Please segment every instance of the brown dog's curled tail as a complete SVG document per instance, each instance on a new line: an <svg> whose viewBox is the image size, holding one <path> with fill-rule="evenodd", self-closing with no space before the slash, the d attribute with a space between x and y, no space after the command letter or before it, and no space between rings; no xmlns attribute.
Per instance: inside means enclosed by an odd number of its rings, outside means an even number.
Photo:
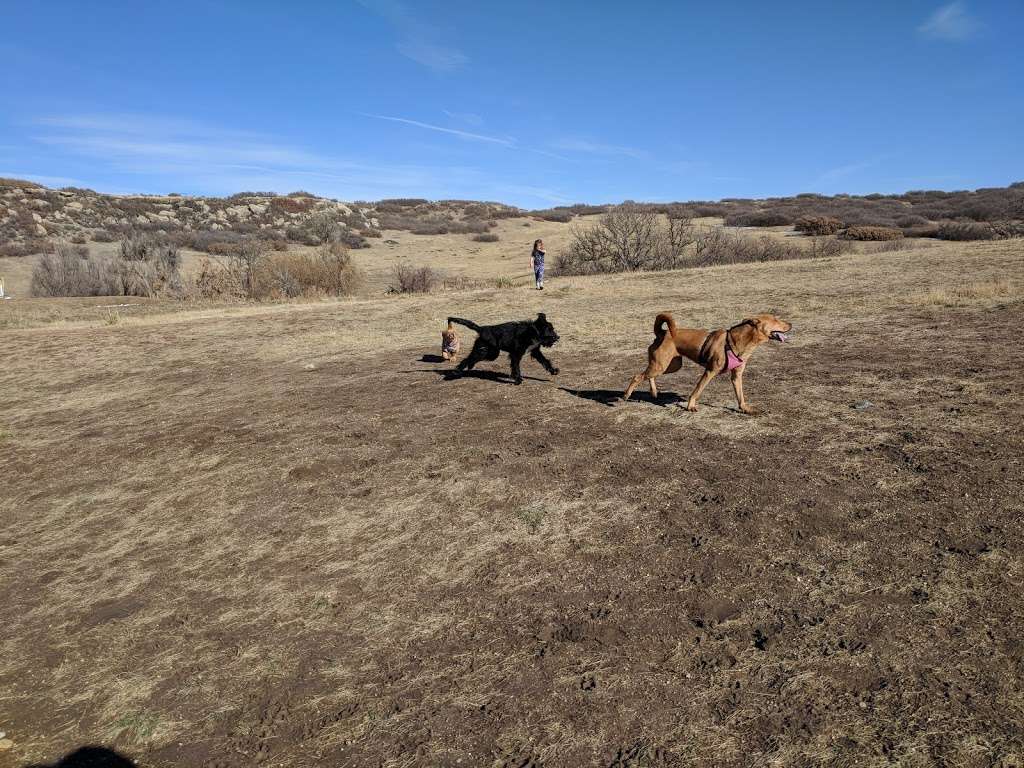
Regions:
<svg viewBox="0 0 1024 768"><path fill-rule="evenodd" d="M674 336L676 329L676 324L671 313L665 312L657 315L654 324L654 332L656 337L661 338L666 331L662 327L663 323L667 323L667 330L670 336Z"/></svg>

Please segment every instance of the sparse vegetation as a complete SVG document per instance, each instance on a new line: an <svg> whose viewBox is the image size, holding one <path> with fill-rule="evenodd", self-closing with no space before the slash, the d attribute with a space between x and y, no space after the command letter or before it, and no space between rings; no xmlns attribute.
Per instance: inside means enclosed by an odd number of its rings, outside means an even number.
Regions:
<svg viewBox="0 0 1024 768"><path fill-rule="evenodd" d="M394 293L428 293L435 288L440 279L440 275L433 269L427 266L417 267L406 264L399 264L394 267L393 274L393 281L388 291Z"/></svg>
<svg viewBox="0 0 1024 768"><path fill-rule="evenodd" d="M794 220L791 214L774 210L756 210L726 215L724 224L728 226L743 227L773 227L793 224Z"/></svg>
<svg viewBox="0 0 1024 768"><path fill-rule="evenodd" d="M544 503L540 501L532 501L523 506L517 507L514 511L514 516L527 527L531 534L537 533L541 526L546 515L546 507Z"/></svg>
<svg viewBox="0 0 1024 768"><path fill-rule="evenodd" d="M788 243L776 238L764 236L759 237L733 233L717 228L703 230L696 239L693 255L686 261L685 266L700 267L754 262L777 261L800 258L807 258L813 255L824 256L835 255L831 246L825 246L830 241L823 239L819 240L818 252L807 250L795 243Z"/></svg>
<svg viewBox="0 0 1024 768"><path fill-rule="evenodd" d="M116 732L132 743L143 743L150 739L156 729L160 719L157 714L149 712L134 712L122 716L115 721L113 725Z"/></svg>
<svg viewBox="0 0 1024 768"><path fill-rule="evenodd" d="M306 297L351 295L362 283L362 275L352 261L347 248L339 242L326 243L315 252L272 252L265 241L254 238L240 242L224 262L204 262L196 279L196 290L199 295L208 298L241 298L257 300L270 300Z"/></svg>
<svg viewBox="0 0 1024 768"><path fill-rule="evenodd" d="M132 296L183 295L184 287L179 271L178 249L168 244L147 245L135 250L134 244L129 251L132 257L107 257L90 253L86 247L60 243L53 254L44 254L33 268L31 280L31 294L38 297L101 296Z"/></svg>
<svg viewBox="0 0 1024 768"><path fill-rule="evenodd" d="M501 239L497 234L493 233L479 233L481 234L473 235L472 241L490 243L497 242Z"/></svg>
<svg viewBox="0 0 1024 768"><path fill-rule="evenodd" d="M843 226L843 222L834 217L826 216L802 216L795 223L794 228L798 231L815 236L833 235L840 231Z"/></svg>
<svg viewBox="0 0 1024 768"><path fill-rule="evenodd" d="M944 222L938 226L935 237L943 240L962 241L991 240L997 237L996 230L989 224L977 222Z"/></svg>
<svg viewBox="0 0 1024 768"><path fill-rule="evenodd" d="M667 224L662 222L657 213L636 205L625 204L611 209L603 215L595 226L577 227L573 233L573 239L568 249L557 256L554 272L564 275L656 270L677 268L683 264L683 249L693 238L689 222L684 219L670 219Z"/></svg>
<svg viewBox="0 0 1024 768"><path fill-rule="evenodd" d="M871 226L853 226L845 229L841 234L842 238L848 240L871 241L882 241L902 239L904 236L903 232L899 229L891 227Z"/></svg>

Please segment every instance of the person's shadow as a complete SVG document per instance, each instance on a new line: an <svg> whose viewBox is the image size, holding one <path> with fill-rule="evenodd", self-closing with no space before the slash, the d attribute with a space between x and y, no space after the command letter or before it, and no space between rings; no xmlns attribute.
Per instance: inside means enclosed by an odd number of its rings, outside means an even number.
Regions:
<svg viewBox="0 0 1024 768"><path fill-rule="evenodd" d="M599 403L610 408L622 403L622 391L618 390L596 389L585 390L560 387L561 390L573 396ZM646 392L634 392L630 400L632 400L662 407L679 404L684 399L675 393L667 392L661 392L657 399L653 398Z"/></svg>
<svg viewBox="0 0 1024 768"><path fill-rule="evenodd" d="M96 746L84 746L68 754L55 763L51 764L33 764L25 766L25 768L136 768L136 764L130 759L108 748Z"/></svg>

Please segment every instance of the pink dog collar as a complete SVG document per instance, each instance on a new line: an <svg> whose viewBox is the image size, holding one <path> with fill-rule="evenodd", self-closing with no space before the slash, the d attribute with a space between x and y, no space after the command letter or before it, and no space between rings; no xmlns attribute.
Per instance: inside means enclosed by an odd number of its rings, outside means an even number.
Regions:
<svg viewBox="0 0 1024 768"><path fill-rule="evenodd" d="M730 371L740 367L744 364L744 360L736 355L732 350L727 350L727 370Z"/></svg>

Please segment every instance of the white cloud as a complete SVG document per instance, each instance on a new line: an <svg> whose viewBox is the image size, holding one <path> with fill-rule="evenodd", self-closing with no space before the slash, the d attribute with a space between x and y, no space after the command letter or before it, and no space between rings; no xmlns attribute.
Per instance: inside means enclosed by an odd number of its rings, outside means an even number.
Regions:
<svg viewBox="0 0 1024 768"><path fill-rule="evenodd" d="M108 173L163 177L162 181L189 188L199 188L213 192L236 192L243 188L273 189L282 192L301 184L318 184L316 192L349 199L372 199L412 191L438 190L450 183L467 183L477 177L475 169L368 163L319 154L260 135L223 129L180 119L125 115L109 118L73 115L38 119L35 124L51 129L33 136L33 140L65 155L93 160Z"/></svg>
<svg viewBox="0 0 1024 768"><path fill-rule="evenodd" d="M484 123L484 119L481 116L474 113L464 112L455 112L447 110L441 110L445 115L455 120L465 123L474 127L479 127Z"/></svg>
<svg viewBox="0 0 1024 768"><path fill-rule="evenodd" d="M229 130L203 123L170 117L126 115L111 116L67 115L34 120L32 141L47 148L47 164L89 163L91 181L21 172L9 174L53 186L97 186L111 192L140 191L158 192L171 190L207 194L231 194L248 188L284 192L300 187L322 195L348 200L411 197L499 200L527 207L542 207L554 202L565 202L567 198L556 190L517 184L517 178L460 165L379 164L319 153L260 134ZM516 148L514 139L472 134L400 118L377 117L428 129L457 134L460 138ZM5 165L17 167L12 158Z"/></svg>
<svg viewBox="0 0 1024 768"><path fill-rule="evenodd" d="M381 16L395 28L400 36L396 48L400 54L437 72L448 73L457 70L469 62L469 58L459 49L440 43L441 33L437 28L414 17L406 5L396 0L357 0L361 5Z"/></svg>
<svg viewBox="0 0 1024 768"><path fill-rule="evenodd" d="M609 156L624 156L639 160L649 159L649 153L644 150L632 147L608 144L579 138L565 138L553 143L554 148L566 151Z"/></svg>
<svg viewBox="0 0 1024 768"><path fill-rule="evenodd" d="M468 57L459 50L431 43L421 40L407 40L397 44L397 50L405 57L439 72L451 72L459 68L468 62Z"/></svg>
<svg viewBox="0 0 1024 768"><path fill-rule="evenodd" d="M958 0L938 8L918 29L919 33L930 38L953 41L961 41L973 38L980 32L982 24L970 15L964 3Z"/></svg>
<svg viewBox="0 0 1024 768"><path fill-rule="evenodd" d="M850 177L855 177L863 171L877 166L893 157L890 153L862 161L850 163L834 167L826 170L810 183L809 187L811 191L830 190L833 184Z"/></svg>
<svg viewBox="0 0 1024 768"><path fill-rule="evenodd" d="M13 178L31 181L51 187L76 186L82 186L83 182L76 178L25 173L16 171L0 170L0 177L5 178Z"/></svg>
<svg viewBox="0 0 1024 768"><path fill-rule="evenodd" d="M479 134L456 129L442 127L415 120L399 117L370 114L364 114L364 117L395 122L443 133L454 135L464 139L497 144L509 147L516 146L516 140L511 137L498 137Z"/></svg>

